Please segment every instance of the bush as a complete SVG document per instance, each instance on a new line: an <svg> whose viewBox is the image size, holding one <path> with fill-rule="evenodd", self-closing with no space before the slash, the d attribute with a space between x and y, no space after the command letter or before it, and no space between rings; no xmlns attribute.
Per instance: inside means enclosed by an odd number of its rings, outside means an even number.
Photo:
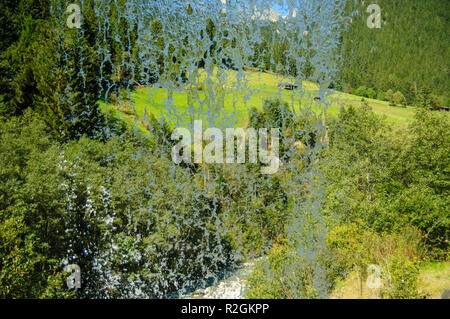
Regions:
<svg viewBox="0 0 450 319"><path fill-rule="evenodd" d="M261 176L259 167L256 165L251 166L236 164L225 166L220 175L227 189L232 190L232 192L226 191L224 196L222 209L226 211L226 223L230 225L230 237L234 246L239 248L242 252L248 256L259 256L267 251L271 249L272 245L283 240L285 229L289 214L287 200L287 196L283 190L279 176L273 175ZM257 178L257 183L251 180Z"/></svg>
<svg viewBox="0 0 450 319"><path fill-rule="evenodd" d="M417 296L417 278L418 274L417 261L422 256L421 235L417 230L411 227L407 227L403 232L397 233L385 233L379 234L369 229L361 222L353 224L338 226L331 230L327 236L327 244L334 256L334 276L335 280L346 277L351 271L356 271L359 279L359 283L361 288L368 275L367 270L369 265L376 265L380 270L381 293L386 297L391 298L405 298Z"/></svg>
<svg viewBox="0 0 450 319"><path fill-rule="evenodd" d="M267 128L277 128L284 129L292 125L293 121L293 114L289 107L288 103L284 102L277 98L275 99L267 99L263 101L263 111L265 115L266 120L265 124Z"/></svg>
<svg viewBox="0 0 450 319"><path fill-rule="evenodd" d="M403 94L399 91L398 91L393 95L392 100L393 105L396 105L406 107L407 103L406 99Z"/></svg>
<svg viewBox="0 0 450 319"><path fill-rule="evenodd" d="M381 290L382 296L392 299L411 299L419 297L417 286L418 282L419 270L417 262L414 260L407 260L397 257L393 257L390 261L387 267L387 274L383 289Z"/></svg>
<svg viewBox="0 0 450 319"><path fill-rule="evenodd" d="M417 103L417 106L422 107L426 109L428 109L432 107L432 100L433 100L430 87L424 86L419 90L416 103Z"/></svg>
<svg viewBox="0 0 450 319"><path fill-rule="evenodd" d="M248 278L248 291L245 297L253 299L278 299L319 298L317 288L314 284L314 278L319 270L314 268L287 246L276 246L268 252L267 259L261 260L256 264L254 271Z"/></svg>
<svg viewBox="0 0 450 319"><path fill-rule="evenodd" d="M364 86L360 86L358 89L354 90L353 94L359 96L364 97L368 97L368 89Z"/></svg>
<svg viewBox="0 0 450 319"><path fill-rule="evenodd" d="M263 109L261 112L255 108L250 109L250 127L257 129L262 128L268 128L268 132L270 135L270 128L280 128L280 147L279 151L280 159L285 160L290 156L287 154L290 140L290 136L292 136L294 128L294 113L292 112L288 103L278 98L266 99L263 102Z"/></svg>
<svg viewBox="0 0 450 319"><path fill-rule="evenodd" d="M434 109L438 109L442 107L442 103L438 98L434 97L432 101L432 106Z"/></svg>
<svg viewBox="0 0 450 319"><path fill-rule="evenodd" d="M370 88L368 88L366 94L367 92L367 97L373 99L375 99L377 95L376 91L374 89Z"/></svg>
<svg viewBox="0 0 450 319"><path fill-rule="evenodd" d="M386 99L390 104L391 106L395 106L393 96L394 94L392 90L390 88L386 93Z"/></svg>
<svg viewBox="0 0 450 319"><path fill-rule="evenodd" d="M358 89L354 90L353 94L359 96L363 97L368 98L374 99L377 95L375 90L371 88L368 88L364 86L360 86Z"/></svg>
<svg viewBox="0 0 450 319"><path fill-rule="evenodd" d="M36 298L41 297L47 292L53 292L50 297L57 298L69 297L71 293L64 289L60 289L62 285L61 281L57 283L50 279L61 275L59 263L63 256L65 250L64 241L65 236L64 211L64 199L66 195L59 187L62 181L58 172L57 164L59 160L58 144L46 130L45 126L41 121L37 120L35 115L27 111L23 119L15 118L0 123L0 165L2 169L0 175L3 182L0 186L0 251L0 298Z"/></svg>
<svg viewBox="0 0 450 319"><path fill-rule="evenodd" d="M387 101L386 94L385 92L381 91L379 91L377 97L377 99L383 101Z"/></svg>
<svg viewBox="0 0 450 319"><path fill-rule="evenodd" d="M283 288L282 267L291 257L286 249L282 247L277 247L268 252L268 260L264 259L257 261L253 272L248 279L248 290L245 298L256 299L273 299L288 298L284 289Z"/></svg>
<svg viewBox="0 0 450 319"><path fill-rule="evenodd" d="M358 218L367 223L369 227L380 233L384 231L396 232L407 226L414 226L424 234L423 242L427 245L430 254L444 258L449 246L448 240L450 219L445 209L448 204L448 174L450 138L446 132L449 126L449 118L443 113L418 109L414 120L405 136L399 133L392 134L383 122L376 118L373 113L366 109L357 110L349 107L341 113L338 123L330 125L330 149L327 163L324 167L328 180L332 182L326 192L325 213L338 215L345 222L350 222Z"/></svg>

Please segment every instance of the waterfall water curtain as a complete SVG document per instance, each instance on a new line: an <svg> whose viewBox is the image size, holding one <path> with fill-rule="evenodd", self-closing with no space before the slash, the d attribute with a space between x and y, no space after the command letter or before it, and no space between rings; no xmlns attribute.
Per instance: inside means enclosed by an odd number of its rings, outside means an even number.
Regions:
<svg viewBox="0 0 450 319"><path fill-rule="evenodd" d="M307 163L306 170L295 161L285 159L279 173L294 176L282 185L284 191L292 200L293 212L286 230L286 236L295 253L305 260L305 267L313 268L311 280L317 297L326 297L327 281L321 260L326 232L326 224L321 215L321 193L322 183L320 171L321 153L326 146L327 108L333 101L333 84L338 75L340 62L339 47L342 32L351 19L345 12L346 0L298 0L284 1L254 0L109 0L83 0L61 1L53 1L54 28L60 39L60 60L78 50L78 72L72 75L85 82L90 72L96 74L96 84L100 89L99 101L106 115L117 111L118 106L125 105L129 113L118 112L117 116L129 116L136 124L136 129L144 127L150 132L163 129L154 118L165 120L170 129L182 127L192 130L196 120L201 120L204 127L231 128L246 122L256 96L264 89L263 78L266 73L276 74L280 83L290 83L295 89L287 96L282 86L270 94L286 101L295 118L309 117L315 119L314 124L304 128L301 134L314 136L316 141L300 152L293 143L284 145L299 159ZM189 195L198 198L197 202L189 202L195 214L202 215L195 225L185 225L186 221L172 217L181 232L195 226L201 239L197 245L184 249L185 254L177 257L176 262L162 259L156 268L142 253L124 257L139 260L141 267L150 271L128 276L111 267L111 260L118 257L117 241L111 228L110 247L98 253L93 266L98 274L98 296L110 297L111 288L116 288L125 297L153 297L162 298L186 294L195 287L206 286L219 280L223 269L243 259L245 245L234 244L232 248L223 243L228 235L243 231L236 225L230 225L225 222L230 205L221 205L222 215L204 214L203 207L215 207L222 199L216 189L226 187L232 189L233 185L223 185L221 169L212 169L205 166L192 178L179 178L179 190L183 190L183 183L196 183L195 194L180 194L181 200ZM244 174L247 164L233 166L238 183L244 183L249 192L256 189L262 176ZM286 288L296 284L297 264L294 269L285 273ZM146 242L146 253L157 257L160 253L159 246L152 242ZM190 270L191 262L188 255L195 253L198 267ZM135 246L143 245L140 236L129 236ZM185 244L182 239L169 244L173 250ZM284 44L283 49L275 57L273 47ZM146 106L144 111L136 109L137 99ZM72 90L68 87L61 99L69 98ZM95 70L87 63L88 59L96 59ZM213 239L210 235L210 224L217 228ZM262 45L264 32L271 41ZM178 164L172 163L167 169L169 174ZM130 219L124 222L132 222L134 212L129 211ZM152 214L154 207L142 207ZM156 214L159 219L169 218L162 214ZM173 203L173 207L183 207L178 203ZM72 46L66 44L70 37ZM113 214L104 218L114 219ZM307 86L315 85L314 91ZM300 293L294 297L305 297Z"/></svg>

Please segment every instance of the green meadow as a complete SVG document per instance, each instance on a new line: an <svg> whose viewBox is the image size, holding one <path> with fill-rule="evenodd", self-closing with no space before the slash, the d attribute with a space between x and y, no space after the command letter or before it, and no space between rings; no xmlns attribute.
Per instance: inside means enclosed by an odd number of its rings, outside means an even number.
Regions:
<svg viewBox="0 0 450 319"><path fill-rule="evenodd" d="M224 71L220 75L216 69L211 75L207 76L205 71L198 76L199 80L195 87L184 87L170 94L167 89L152 87L138 87L129 93L129 100L114 103L108 102L108 111L120 116L130 123L137 122L142 124L144 119L152 114L157 118L164 118L170 122L170 115L166 113L166 106L170 105L176 109L177 114L190 114L189 106L202 110L219 105L224 107L220 110L223 114L229 115L234 113L238 118L241 125L245 125L248 118L248 112L253 106L261 110L264 99L278 97L290 103L298 113L302 109L311 109L317 112L321 112L330 117L336 116L342 107L351 106L359 107L363 105L362 97L335 91L320 102L315 102L314 98L318 95L319 88L315 83L305 81L296 91L279 89L279 83L292 83L292 79L273 73L245 71L240 73L233 71ZM365 100L375 113L384 118L388 122L395 123L397 127L405 127L414 117L414 107L400 107L390 106L388 102L365 98ZM101 107L105 111L106 104L101 101ZM326 112L323 111L326 103Z"/></svg>

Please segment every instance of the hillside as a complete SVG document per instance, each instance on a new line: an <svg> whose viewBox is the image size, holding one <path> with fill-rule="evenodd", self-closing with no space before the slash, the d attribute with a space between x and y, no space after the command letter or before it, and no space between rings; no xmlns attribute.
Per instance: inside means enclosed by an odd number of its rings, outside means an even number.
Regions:
<svg viewBox="0 0 450 319"><path fill-rule="evenodd" d="M431 95L430 102L435 100L437 104L450 105L450 52L449 47L450 31L450 2L439 0L402 0L398 1L384 0L374 0L369 4L378 4L381 10L381 28L369 28L367 22L370 15L367 11L368 3L363 1L357 1L355 6L353 1L347 1L347 14L351 15L351 22L347 29L343 31L340 43L340 50L342 57L340 68L340 78L332 84L340 90L351 93L362 86L374 89L377 95L382 97L387 90L399 91L405 96L409 105L419 105L424 104L424 95ZM276 32L283 22L277 19L270 25L265 27L262 33L262 43L257 47L260 55L255 58L255 66L270 70L276 70L282 68L294 75L296 71L285 57L289 54L287 40Z"/></svg>
<svg viewBox="0 0 450 319"><path fill-rule="evenodd" d="M353 18L353 22L343 36L342 52L343 56L342 77L342 88L349 90L356 89L360 86L372 87L377 91L385 92L389 89L401 91L407 99L409 104L420 104L419 95L423 89L429 90L445 104L449 104L450 92L450 51L449 47L450 31L450 2L439 0L402 0L398 1L384 0L374 0L369 3L380 4L382 24L381 29L371 29L367 27L367 19L369 14L362 2L358 2L358 12Z"/></svg>
<svg viewBox="0 0 450 319"><path fill-rule="evenodd" d="M261 109L264 99L280 96L285 101L291 102L292 97L295 93L292 91L279 89L278 85L286 79L278 74L266 72L257 72L245 71L244 74L248 82L249 89L256 92L246 99L242 92L233 92L232 85L235 81L236 71L228 71L228 83L225 88L225 100L224 98L225 113L232 113L235 106L242 123L244 125L248 118L248 110L253 107ZM137 88L131 93L129 102L121 102L114 107L128 119L137 118L143 118L147 111L147 116L151 113L157 117L164 117L164 107L167 103L168 95L167 90L162 88ZM381 117L385 117L387 122L394 123L399 127L405 128L408 123L413 119L415 107L408 106L404 107L392 106L387 102L374 99L365 98L365 100L375 113ZM347 106L352 106L359 107L363 104L361 96L344 93L337 91L326 100L327 103L331 103L327 110L327 114L332 117L336 116L341 108ZM318 90L317 86L313 83L309 82L304 82L305 96L302 100L302 107L305 108L311 107L317 109L316 102L312 101ZM181 111L187 110L189 91L185 89L183 93L174 93L172 97L174 100L174 105ZM298 111L299 105L298 101L294 102L295 107ZM101 108L105 108L104 103ZM110 103L109 107L114 106ZM237 100L236 104L233 103Z"/></svg>

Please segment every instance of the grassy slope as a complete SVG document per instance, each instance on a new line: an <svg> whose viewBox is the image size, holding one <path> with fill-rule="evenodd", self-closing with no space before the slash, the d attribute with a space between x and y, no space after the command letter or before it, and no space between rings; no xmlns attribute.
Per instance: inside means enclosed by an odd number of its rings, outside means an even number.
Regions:
<svg viewBox="0 0 450 319"><path fill-rule="evenodd" d="M433 298L440 298L441 293L445 290L450 288L450 263L429 262L423 265L419 277L419 291L420 295L427 296Z"/></svg>
<svg viewBox="0 0 450 319"><path fill-rule="evenodd" d="M224 86L225 96L224 103L225 107L224 111L228 114L234 111L241 117L240 122L244 124L248 116L248 110L252 107L261 108L264 100L268 98L279 97L289 102L296 101L293 104L296 109L299 107L299 94L291 91L284 90L280 90L277 85L282 81L284 81L282 76L268 73L252 72L244 72L244 78L248 85L246 89L242 90L232 88L237 82L236 78L237 73L230 70L227 74L227 85ZM163 110L168 98L167 90L159 88L139 88L132 93L132 99L134 108L138 117L142 118L145 113L152 113L157 117L166 117ZM372 108L375 113L385 117L388 122L396 123L400 127L406 126L409 121L411 121L414 115L414 108L410 107L405 108L389 106L388 102L370 99L365 99ZM327 116L336 116L342 106L362 106L361 97L339 92L337 92L326 99L332 104L327 110ZM174 93L173 98L174 105L179 112L187 111L188 100L195 101L190 92L186 90L180 93ZM315 84L308 82L304 82L303 85L306 92L305 96L309 96L301 99L302 107L311 107L316 109L320 108L311 100L318 88ZM205 97L205 91L215 86L214 82L210 86L203 84L204 90L199 92L198 99L204 101ZM194 105L199 105L199 102L193 102ZM129 115L124 118L132 119Z"/></svg>
<svg viewBox="0 0 450 319"><path fill-rule="evenodd" d="M442 292L447 289L450 289L450 262L429 262L423 264L420 269L418 284L418 288L419 296L434 299L440 299ZM367 287L364 280L362 286L362 295L360 294L359 281L355 273L351 273L344 281L338 283L335 289L331 295L332 298L339 299L373 299L380 298L379 291Z"/></svg>

